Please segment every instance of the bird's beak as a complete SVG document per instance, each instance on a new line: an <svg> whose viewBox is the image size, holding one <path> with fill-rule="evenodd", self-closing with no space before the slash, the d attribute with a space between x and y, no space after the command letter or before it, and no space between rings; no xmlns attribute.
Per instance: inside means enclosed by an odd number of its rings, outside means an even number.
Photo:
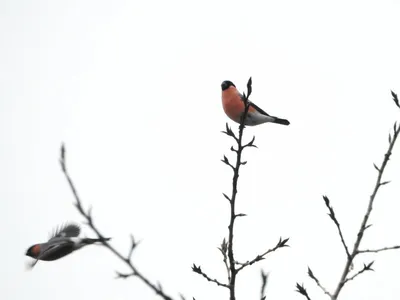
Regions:
<svg viewBox="0 0 400 300"><path fill-rule="evenodd" d="M31 256L30 248L26 250L25 255L27 256Z"/></svg>

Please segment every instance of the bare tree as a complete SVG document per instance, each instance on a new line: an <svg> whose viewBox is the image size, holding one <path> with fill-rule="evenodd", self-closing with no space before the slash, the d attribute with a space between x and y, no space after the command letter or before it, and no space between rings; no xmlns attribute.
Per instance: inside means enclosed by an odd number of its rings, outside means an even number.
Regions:
<svg viewBox="0 0 400 300"><path fill-rule="evenodd" d="M322 197L326 206L328 209L328 214L336 227L346 255L346 260L343 272L335 290L331 292L324 286L310 268L308 268L308 275L323 292L332 300L337 300L343 288L348 282L353 280L363 273L369 271L373 271L372 265L373 267L374 260L363 265L358 271L352 272L354 258L365 253L377 253L389 250L399 249L400 245L391 246L387 246L375 249L360 249L360 245L366 231L371 225L368 223L379 189L391 181L382 181L383 175L388 163L400 131L400 126L395 121L393 128L393 134L390 133L388 139L389 145L382 162L379 168L375 163L374 166L378 174L372 193L369 199L368 206L362 221L353 246L350 251L343 237L342 229L333 209L327 196ZM297 291L309 300L311 299L303 285L296 284ZM398 108L400 107L397 95L392 91L393 100Z"/></svg>

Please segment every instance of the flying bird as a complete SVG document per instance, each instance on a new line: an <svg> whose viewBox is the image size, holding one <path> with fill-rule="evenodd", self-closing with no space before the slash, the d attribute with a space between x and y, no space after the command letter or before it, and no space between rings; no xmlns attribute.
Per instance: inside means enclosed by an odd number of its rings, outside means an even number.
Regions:
<svg viewBox="0 0 400 300"><path fill-rule="evenodd" d="M224 111L229 118L234 121L240 124L241 118L245 108L244 101L244 96L239 92L234 84L230 81L223 81L221 85L222 91L222 102ZM264 111L253 103L249 101L250 105L245 121L245 125L252 126L259 125L267 122L285 125L289 125L290 123L288 120L269 115Z"/></svg>
<svg viewBox="0 0 400 300"><path fill-rule="evenodd" d="M80 230L80 226L72 223L67 223L55 229L47 242L35 244L28 248L25 255L33 258L36 260L30 264L30 267L33 268L39 260L46 261L53 261L62 258L83 247L97 242L108 241L112 238L95 239L89 238L79 238Z"/></svg>

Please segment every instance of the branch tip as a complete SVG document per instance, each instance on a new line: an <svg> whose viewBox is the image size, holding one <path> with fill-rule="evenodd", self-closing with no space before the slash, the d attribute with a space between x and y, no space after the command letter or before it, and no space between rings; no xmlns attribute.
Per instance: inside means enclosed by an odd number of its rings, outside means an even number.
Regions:
<svg viewBox="0 0 400 300"><path fill-rule="evenodd" d="M311 299L308 294L303 284L301 285L298 283L296 283L296 289L295 291L299 293L305 297L307 298L305 299L311 300Z"/></svg>
<svg viewBox="0 0 400 300"><path fill-rule="evenodd" d="M392 91L391 90L391 94L393 98L394 103L395 101L396 106L400 108L400 106L397 94Z"/></svg>

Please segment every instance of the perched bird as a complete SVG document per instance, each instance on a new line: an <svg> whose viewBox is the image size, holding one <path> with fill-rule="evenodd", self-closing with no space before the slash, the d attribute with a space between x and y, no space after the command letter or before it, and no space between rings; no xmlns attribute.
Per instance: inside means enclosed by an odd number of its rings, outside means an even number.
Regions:
<svg viewBox="0 0 400 300"><path fill-rule="evenodd" d="M234 121L240 124L241 118L245 108L244 103L244 96L237 90L235 85L230 81L223 81L221 85L222 91L222 100L223 108L227 116ZM253 103L249 101L250 105L245 121L245 125L252 126L259 125L268 122L280 124L285 125L289 125L290 123L288 120L279 118L274 116L271 116L264 111Z"/></svg>
<svg viewBox="0 0 400 300"><path fill-rule="evenodd" d="M97 242L106 241L110 240L111 238L98 239L86 238L79 238L80 231L80 227L78 225L71 223L67 223L54 230L47 242L33 245L27 250L25 255L37 259L29 266L33 268L39 260L46 261L51 261L59 259L83 247Z"/></svg>

